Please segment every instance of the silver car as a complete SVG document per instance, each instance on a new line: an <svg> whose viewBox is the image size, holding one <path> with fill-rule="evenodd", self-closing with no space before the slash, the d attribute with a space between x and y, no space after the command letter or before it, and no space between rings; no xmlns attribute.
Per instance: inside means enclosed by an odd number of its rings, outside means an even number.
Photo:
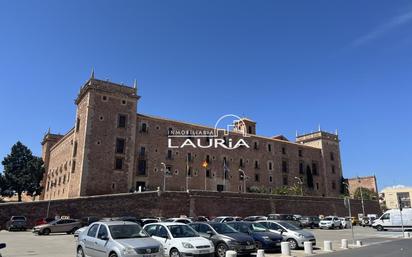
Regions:
<svg viewBox="0 0 412 257"><path fill-rule="evenodd" d="M163 250L162 246L159 242L152 238L143 230L141 226L133 222L121 221L106 221L102 222L97 222L93 223L85 230L79 234L76 249L77 253L77 257L148 257L162 257Z"/></svg>
<svg viewBox="0 0 412 257"><path fill-rule="evenodd" d="M271 221L256 221L262 224L272 232L282 235L284 241L289 242L291 249L296 249L304 247L304 242L309 241L311 242L314 247L316 245L316 241L315 237L313 233L307 230L302 229L288 222L284 221Z"/></svg>

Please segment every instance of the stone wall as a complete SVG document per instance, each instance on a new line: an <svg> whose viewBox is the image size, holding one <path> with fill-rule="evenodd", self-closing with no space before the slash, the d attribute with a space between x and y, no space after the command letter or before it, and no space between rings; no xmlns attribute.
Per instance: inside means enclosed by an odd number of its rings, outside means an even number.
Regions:
<svg viewBox="0 0 412 257"><path fill-rule="evenodd" d="M270 213L289 213L307 215L332 215L347 216L347 211L343 204L343 200L338 198L305 197L293 196L282 196L258 194L246 194L193 191L189 194L185 192L167 192L163 193L153 192L133 193L85 197L70 199L32 202L28 203L8 203L0 204L0 224L2 228L11 215L23 215L27 217L31 226L38 219L46 216L49 203L49 216L69 216L76 218L91 216L105 217L124 216L133 216L142 217L153 216L172 217L180 215L197 216L203 215L207 216L230 215L244 216L255 215L266 215ZM365 209L367 213L380 213L378 201L365 201ZM361 201L352 200L352 212L354 217L361 212Z"/></svg>

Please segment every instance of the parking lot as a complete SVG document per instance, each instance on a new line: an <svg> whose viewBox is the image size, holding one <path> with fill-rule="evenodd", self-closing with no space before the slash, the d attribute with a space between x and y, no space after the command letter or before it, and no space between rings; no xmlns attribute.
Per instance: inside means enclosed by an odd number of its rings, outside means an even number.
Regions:
<svg viewBox="0 0 412 257"><path fill-rule="evenodd" d="M51 257L70 257L75 256L75 246L76 242L73 235L59 234L54 234L46 236L38 236L28 231L26 232L16 232L0 231L0 242L5 242L8 246L1 251L3 257L30 257L34 256ZM392 232L388 231L382 232L378 232L371 228L366 228L355 226L354 228L356 240L362 240L365 246L377 244L396 239L402 237L401 232ZM322 249L324 240L332 240L334 250L340 250L341 239L347 239L351 241L351 229L335 230L326 230L312 229L317 239L317 245L315 248L315 254L323 253ZM292 251L293 256L304 256L303 250ZM267 256L276 257L282 254L267 254Z"/></svg>

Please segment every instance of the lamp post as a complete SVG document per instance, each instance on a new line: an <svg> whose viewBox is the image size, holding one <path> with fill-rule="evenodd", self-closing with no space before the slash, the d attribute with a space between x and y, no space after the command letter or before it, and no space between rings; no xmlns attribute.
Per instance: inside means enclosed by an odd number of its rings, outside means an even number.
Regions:
<svg viewBox="0 0 412 257"><path fill-rule="evenodd" d="M246 176L245 172L241 169L239 169L239 172L241 172L243 176L243 190L245 194L246 192Z"/></svg>
<svg viewBox="0 0 412 257"><path fill-rule="evenodd" d="M361 201L363 218L365 215L364 201L363 194L362 186L359 187L361 197ZM361 184L361 181L359 176L358 179L358 183Z"/></svg>
<svg viewBox="0 0 412 257"><path fill-rule="evenodd" d="M303 196L303 183L302 179L298 177L294 177L297 181L298 179L298 183L300 186L301 196Z"/></svg>
<svg viewBox="0 0 412 257"><path fill-rule="evenodd" d="M161 164L163 167L163 192L165 192L166 184L166 176L167 168L165 163L163 162L161 162Z"/></svg>
<svg viewBox="0 0 412 257"><path fill-rule="evenodd" d="M345 205L347 202L347 206L349 213L350 220L351 224L351 228L352 238L353 244L355 244L355 240L353 227L352 220L351 208L350 201L350 196L346 198L345 199L345 203L344 201ZM347 192L349 192L349 184L345 182L342 183L342 184L347 187Z"/></svg>

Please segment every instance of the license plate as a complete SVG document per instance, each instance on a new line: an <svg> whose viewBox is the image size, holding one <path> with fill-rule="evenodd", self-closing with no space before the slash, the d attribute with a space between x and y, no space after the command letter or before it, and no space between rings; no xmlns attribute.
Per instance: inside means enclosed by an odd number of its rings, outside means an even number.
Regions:
<svg viewBox="0 0 412 257"><path fill-rule="evenodd" d="M280 246L282 244L280 243L276 243L276 246Z"/></svg>
<svg viewBox="0 0 412 257"><path fill-rule="evenodd" d="M253 245L249 245L244 248L246 249L254 249L254 246Z"/></svg>
<svg viewBox="0 0 412 257"><path fill-rule="evenodd" d="M199 252L200 254L209 253L209 250L199 250Z"/></svg>

